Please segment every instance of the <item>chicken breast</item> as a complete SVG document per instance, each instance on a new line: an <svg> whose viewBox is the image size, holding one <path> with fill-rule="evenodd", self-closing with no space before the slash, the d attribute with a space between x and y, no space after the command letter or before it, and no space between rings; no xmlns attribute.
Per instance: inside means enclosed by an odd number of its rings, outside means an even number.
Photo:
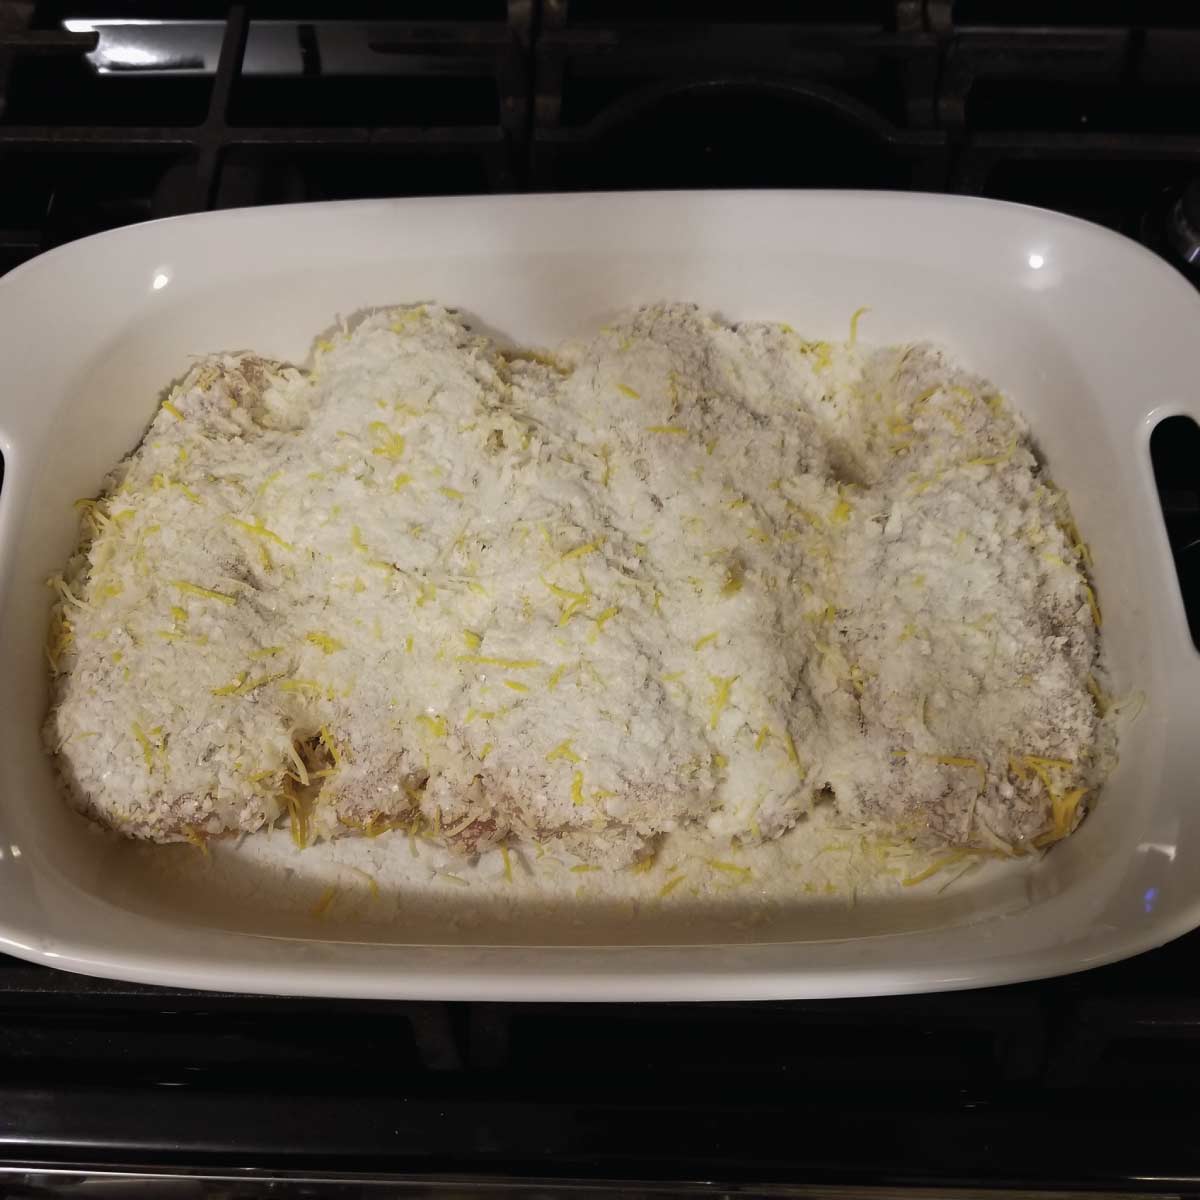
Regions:
<svg viewBox="0 0 1200 1200"><path fill-rule="evenodd" d="M46 735L75 806L130 837L173 842L257 829L287 814L296 841L417 826L468 853L511 840L558 840L585 860L616 867L650 853L659 838L683 826L748 842L778 837L820 800L911 838L1009 850L1065 836L1081 816L1099 720L1089 691L1099 656L1095 602L1065 499L1046 480L1022 424L993 390L926 347L867 348L806 341L782 325L727 326L683 305L646 308L554 356L507 352L435 305L372 314L319 345L310 371L243 354L207 358L171 391L141 444L85 508L82 545L60 578L48 650L56 684Z"/></svg>

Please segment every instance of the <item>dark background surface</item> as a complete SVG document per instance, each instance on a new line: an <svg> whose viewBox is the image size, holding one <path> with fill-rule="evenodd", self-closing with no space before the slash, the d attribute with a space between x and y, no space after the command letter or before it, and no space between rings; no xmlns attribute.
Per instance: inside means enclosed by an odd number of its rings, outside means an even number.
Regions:
<svg viewBox="0 0 1200 1200"><path fill-rule="evenodd" d="M1044 205L1099 221L1179 262L1172 224L1200 179L1200 4L1079 0L870 0L671 4L622 0L403 0L390 4L275 3L171 5L169 16L217 23L180 35L172 67L96 71L91 35L64 33L62 18L166 16L169 6L0 3L0 273L63 241L134 221L215 207L350 197L591 188L864 186L966 192ZM1186 1193L1200 1187L1200 934L1126 963L1062 980L944 996L813 1003L607 1006L337 1003L160 990L84 979L0 958L0 1159L594 1178L1123 1188ZM1195 427L1156 434L1172 538L1189 581L1200 527ZM0 1178L0 1196L27 1187Z"/></svg>

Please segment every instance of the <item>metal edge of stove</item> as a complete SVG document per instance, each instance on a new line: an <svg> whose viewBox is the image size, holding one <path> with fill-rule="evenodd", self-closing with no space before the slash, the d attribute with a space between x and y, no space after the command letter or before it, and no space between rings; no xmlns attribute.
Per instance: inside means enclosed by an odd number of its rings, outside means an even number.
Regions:
<svg viewBox="0 0 1200 1200"><path fill-rule="evenodd" d="M1128 1192L1071 1189L1058 1191L990 1188L852 1187L778 1183L739 1184L705 1180L654 1181L533 1178L517 1179L483 1175L441 1176L301 1172L249 1169L224 1171L207 1169L79 1166L57 1167L18 1163L0 1165L0 1194L32 1198L67 1195L83 1197L103 1195L233 1200L237 1197L284 1193L328 1197L386 1194L428 1200L497 1196L515 1200L606 1200L617 1195L625 1200L672 1200L686 1198L745 1200L1160 1200L1187 1195L1187 1189Z"/></svg>

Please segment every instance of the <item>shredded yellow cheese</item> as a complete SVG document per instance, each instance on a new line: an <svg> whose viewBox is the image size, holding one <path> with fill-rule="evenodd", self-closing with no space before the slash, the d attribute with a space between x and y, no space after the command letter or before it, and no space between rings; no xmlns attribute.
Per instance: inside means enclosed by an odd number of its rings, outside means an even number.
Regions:
<svg viewBox="0 0 1200 1200"><path fill-rule="evenodd" d="M270 541L289 551L295 551L295 546L285 540L276 533L265 526L261 518L256 517L254 523L247 522L231 516L225 518L232 524L252 536Z"/></svg>
<svg viewBox="0 0 1200 1200"><path fill-rule="evenodd" d="M74 629L71 623L60 611L56 611L51 624L45 649L52 670L57 673L63 656L73 643L74 639Z"/></svg>
<svg viewBox="0 0 1200 1200"><path fill-rule="evenodd" d="M236 596L231 595L181 580L174 580L171 584L182 593L206 599L214 600L229 605L237 604Z"/></svg>
<svg viewBox="0 0 1200 1200"><path fill-rule="evenodd" d="M296 776L299 782L304 786L308 786L310 782L308 771L306 766L291 740L289 739L285 747L286 752L291 760L296 769Z"/></svg>
<svg viewBox="0 0 1200 1200"><path fill-rule="evenodd" d="M305 635L305 640L321 649L324 654L328 655L345 649L345 644L337 639L320 631L311 631Z"/></svg>
<svg viewBox="0 0 1200 1200"><path fill-rule="evenodd" d="M1071 831L1075 815L1082 799L1086 794L1086 789L1082 787L1076 787L1059 796L1052 796L1052 814L1054 822L1054 833L1058 839L1067 836Z"/></svg>
<svg viewBox="0 0 1200 1200"><path fill-rule="evenodd" d="M282 470L278 470L268 475L259 486L256 492L257 498L261 499L265 494L271 485L281 477L283 473Z"/></svg>
<svg viewBox="0 0 1200 1200"><path fill-rule="evenodd" d="M327 726L323 725L319 731L319 740L329 754L335 768L340 767L342 762L342 753Z"/></svg>
<svg viewBox="0 0 1200 1200"><path fill-rule="evenodd" d="M915 886L950 867L970 857L971 852L966 850L959 850L938 859L929 866L915 875L906 877L901 880L902 886L909 887Z"/></svg>
<svg viewBox="0 0 1200 1200"><path fill-rule="evenodd" d="M157 748L151 741L139 723L135 721L132 724L131 729L142 751L146 767L148 772L154 772L154 755Z"/></svg>
<svg viewBox="0 0 1200 1200"><path fill-rule="evenodd" d="M997 454L976 457L966 460L966 465L981 466L990 466L1002 464L1011 460L1016 448L1016 440L1014 439L1009 444L1005 451Z"/></svg>
<svg viewBox="0 0 1200 1200"><path fill-rule="evenodd" d="M785 749L789 762L796 766L800 766L800 761L792 733L788 732L785 738Z"/></svg>
<svg viewBox="0 0 1200 1200"><path fill-rule="evenodd" d="M600 538L576 547L562 555L563 561L584 557L600 550L604 543L604 539Z"/></svg>
<svg viewBox="0 0 1200 1200"><path fill-rule="evenodd" d="M834 507L830 515L830 521L834 524L842 524L848 521L853 512L853 508L844 498L840 498Z"/></svg>
<svg viewBox="0 0 1200 1200"><path fill-rule="evenodd" d="M561 759L573 763L582 762L581 756L572 749L572 739L566 739L546 754L546 761L551 762Z"/></svg>
<svg viewBox="0 0 1200 1200"><path fill-rule="evenodd" d="M597 631L602 631L605 624L614 617L619 614L620 608L615 605L604 610L593 619L596 625Z"/></svg>
<svg viewBox="0 0 1200 1200"><path fill-rule="evenodd" d="M1025 755L1022 760L1027 764L1036 767L1046 767L1069 768L1075 765L1069 760L1039 756Z"/></svg>
<svg viewBox="0 0 1200 1200"><path fill-rule="evenodd" d="M237 675L232 683L210 690L213 696L224 696L237 694L241 689L247 677L247 672L242 672Z"/></svg>
<svg viewBox="0 0 1200 1200"><path fill-rule="evenodd" d="M858 327L859 321L862 316L870 311L870 308L864 306L855 310L850 319L849 336L848 342L850 346L856 345L858 333Z"/></svg>
<svg viewBox="0 0 1200 1200"><path fill-rule="evenodd" d="M448 724L444 715L432 716L425 714L417 714L416 721L425 727L432 736L439 739L444 739L448 733Z"/></svg>
<svg viewBox="0 0 1200 1200"><path fill-rule="evenodd" d="M211 857L207 841L201 830L194 825L188 825L184 827L185 836L189 844L196 848L206 860Z"/></svg>
<svg viewBox="0 0 1200 1200"><path fill-rule="evenodd" d="M514 659L501 657L470 654L456 656L455 661L460 662L481 665L491 665L509 669L530 669L544 665L541 660L531 659Z"/></svg>
<svg viewBox="0 0 1200 1200"><path fill-rule="evenodd" d="M1094 676L1089 675L1087 681L1088 690L1092 696L1098 715L1102 718L1106 716L1111 707L1111 697L1105 693Z"/></svg>
<svg viewBox="0 0 1200 1200"><path fill-rule="evenodd" d="M802 343L801 350L804 354L813 356L815 363L815 368L819 371L826 371L832 366L832 348L829 342L823 341Z"/></svg>
<svg viewBox="0 0 1200 1200"><path fill-rule="evenodd" d="M732 687L738 676L721 677L709 675L710 681L714 687L714 694L710 704L710 713L709 728L714 730L718 727L719 718L729 702Z"/></svg>
<svg viewBox="0 0 1200 1200"><path fill-rule="evenodd" d="M351 870L366 880L372 899L379 899L380 895L380 890L376 878L369 872L357 867L351 866Z"/></svg>
<svg viewBox="0 0 1200 1200"><path fill-rule="evenodd" d="M293 678L280 684L280 690L293 693L304 693L323 694L326 687L317 680L298 678Z"/></svg>
<svg viewBox="0 0 1200 1200"><path fill-rule="evenodd" d="M395 432L382 422L372 422L367 428L374 442L371 454L395 461L399 460L405 452L406 444L404 436Z"/></svg>
<svg viewBox="0 0 1200 1200"><path fill-rule="evenodd" d="M979 792L982 794L986 787L987 779L987 766L975 758L951 755L934 755L931 759L940 765L970 769L976 771L980 778Z"/></svg>
<svg viewBox="0 0 1200 1200"><path fill-rule="evenodd" d="M741 882L746 882L753 876L750 868L740 866L736 864L714 859L706 859L707 865L720 872L734 876Z"/></svg>

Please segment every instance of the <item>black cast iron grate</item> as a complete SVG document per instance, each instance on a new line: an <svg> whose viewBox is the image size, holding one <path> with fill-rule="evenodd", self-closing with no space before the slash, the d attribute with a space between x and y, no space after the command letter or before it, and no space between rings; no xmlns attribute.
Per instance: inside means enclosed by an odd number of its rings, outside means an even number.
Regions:
<svg viewBox="0 0 1200 1200"><path fill-rule="evenodd" d="M1148 0L692 0L396 0L392 3L194 3L169 10L191 32L169 31L159 60L100 73L88 20L161 17L166 5L0 2L0 273L60 242L137 220L235 205L366 196L654 186L866 186L961 191L1036 203L1098 220L1168 254L1167 215L1200 168L1200 5ZM1195 934L1137 960L1070 979L973 993L826 1004L582 1006L378 1004L199 994L86 979L0 959L0 1158L366 1170L486 1172L584 1177L1079 1186L1196 1192L1200 1186L1200 941ZM1186 460L1166 485L1187 492L1174 508L1194 518Z"/></svg>
<svg viewBox="0 0 1200 1200"><path fill-rule="evenodd" d="M5 2L0 13L0 272L61 241L133 221L232 205L368 196L656 186L858 186L960 191L1036 203L1095 219L1161 249L1166 214L1200 164L1200 5L1172 0L750 0L735 6L708 0L397 0L393 3L195 3L188 5ZM165 13L187 28L140 34L130 54L100 71L88 19L152 19ZM113 29L100 27L101 47L110 44Z"/></svg>
<svg viewBox="0 0 1200 1200"><path fill-rule="evenodd" d="M304 20L303 4L282 22L269 5L201 6L184 14L167 9L188 27L172 34L185 53L174 71L132 66L99 70L86 56L106 32L73 32L61 26L66 18L111 16L114 7L38 6L35 28L0 34L0 271L62 241L133 221L237 205L365 196L465 193L510 190L520 185L528 120L527 48L531 10L526 0L501 5L449 0L443 5L326 6L325 21ZM272 73L243 70L243 57L257 39L267 54L294 53ZM383 71L330 70L321 60L322 44ZM188 49L215 41L209 59ZM120 16L149 6L116 6Z"/></svg>

